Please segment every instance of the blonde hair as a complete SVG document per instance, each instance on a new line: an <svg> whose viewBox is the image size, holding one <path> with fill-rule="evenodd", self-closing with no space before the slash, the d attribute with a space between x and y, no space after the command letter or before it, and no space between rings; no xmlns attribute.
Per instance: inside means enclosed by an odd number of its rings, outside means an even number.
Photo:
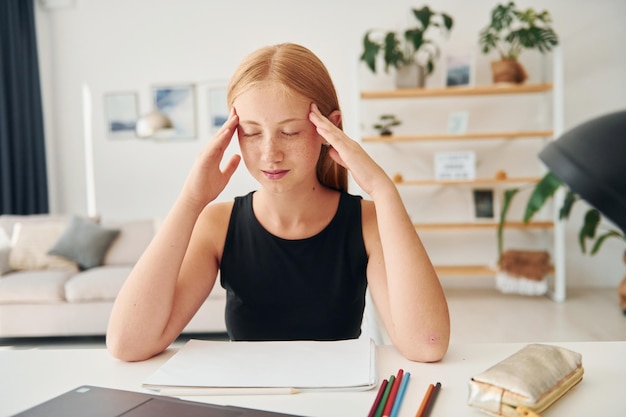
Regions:
<svg viewBox="0 0 626 417"><path fill-rule="evenodd" d="M317 105L323 115L328 117L333 111L340 110L337 95L331 78L324 64L313 52L303 46L291 43L284 43L261 48L248 55L240 64L234 73L228 85L227 98L229 108L233 106L234 100L241 94L256 84L267 81L276 81L291 90L308 98ZM322 146L316 168L318 180L325 186L347 192L348 184L347 170L332 159L328 153L330 147ZM337 127L343 130L341 121Z"/></svg>

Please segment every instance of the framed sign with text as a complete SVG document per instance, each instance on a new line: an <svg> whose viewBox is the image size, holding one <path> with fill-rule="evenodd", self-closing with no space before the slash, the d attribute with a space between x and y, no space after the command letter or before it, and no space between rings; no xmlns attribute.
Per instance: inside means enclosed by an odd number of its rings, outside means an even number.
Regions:
<svg viewBox="0 0 626 417"><path fill-rule="evenodd" d="M439 152L435 153L435 179L440 180L471 180L475 179L476 164L475 161L475 153L471 151L454 151L452 152Z"/></svg>

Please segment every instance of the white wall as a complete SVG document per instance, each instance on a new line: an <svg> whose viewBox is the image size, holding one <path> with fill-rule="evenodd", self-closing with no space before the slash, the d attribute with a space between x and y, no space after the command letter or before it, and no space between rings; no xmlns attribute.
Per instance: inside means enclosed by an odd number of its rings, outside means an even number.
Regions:
<svg viewBox="0 0 626 417"><path fill-rule="evenodd" d="M206 88L198 88L198 139L173 143L133 140L111 140L106 137L102 96L109 92L132 91L139 93L141 114L151 110L150 89L152 85L199 82L205 80L226 80L243 56L262 45L288 41L302 43L317 53L327 65L338 89L347 132L356 138L360 135L357 97L364 67L358 63L362 36L369 28L402 29L411 20L410 9L424 3L402 0L393 1L327 0L300 2L285 0L76 0L70 7L57 9L44 8L38 3L37 18L49 159L51 203L54 212L83 214L87 213L81 93L81 85L86 82L93 96L93 130L96 197L99 213L105 218L118 220L165 215L175 198L196 155L208 139L209 131L206 109ZM565 129L601 114L626 107L626 60L622 47L626 41L626 2L619 0L561 0L549 2L525 0L516 2L521 6L548 7L561 42L565 63ZM620 258L625 246L620 242L608 242L602 253L592 258L581 255L576 242L580 215L568 223L568 283L573 286L596 285L616 286L625 272ZM487 23L490 10L497 4L496 0L465 2L450 0L433 0L426 3L433 9L449 13L455 18L455 26L445 48L476 48L478 33ZM227 199L256 187L242 165L221 198ZM489 82L488 56L477 57L477 82ZM428 85L440 84L440 75L434 74Z"/></svg>

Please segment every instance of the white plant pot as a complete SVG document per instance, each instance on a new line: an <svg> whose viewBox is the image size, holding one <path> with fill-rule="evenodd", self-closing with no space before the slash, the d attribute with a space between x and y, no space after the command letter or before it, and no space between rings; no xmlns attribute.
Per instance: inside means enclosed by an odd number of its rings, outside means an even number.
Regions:
<svg viewBox="0 0 626 417"><path fill-rule="evenodd" d="M424 87L425 83L426 72L424 67L416 64L408 64L410 65L405 65L397 69L396 74L396 88L419 88Z"/></svg>

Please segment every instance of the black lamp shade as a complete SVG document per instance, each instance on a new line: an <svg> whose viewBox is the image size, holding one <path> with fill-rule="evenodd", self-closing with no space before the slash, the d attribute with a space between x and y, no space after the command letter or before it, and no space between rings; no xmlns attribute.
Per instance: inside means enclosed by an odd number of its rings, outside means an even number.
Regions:
<svg viewBox="0 0 626 417"><path fill-rule="evenodd" d="M617 225L622 231L626 232L626 111L619 111L590 120L570 130L544 148L538 156L551 171L573 191Z"/></svg>

